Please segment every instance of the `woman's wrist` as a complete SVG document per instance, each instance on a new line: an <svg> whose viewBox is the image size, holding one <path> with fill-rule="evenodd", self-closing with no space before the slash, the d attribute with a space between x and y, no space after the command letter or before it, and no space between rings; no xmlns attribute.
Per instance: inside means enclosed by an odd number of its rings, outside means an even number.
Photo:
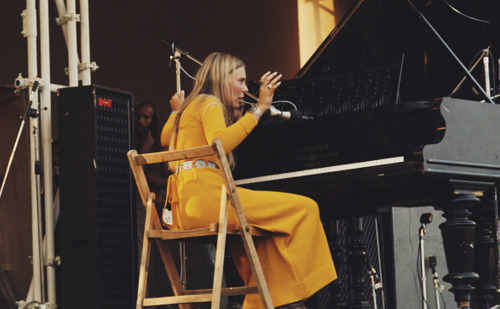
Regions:
<svg viewBox="0 0 500 309"><path fill-rule="evenodd" d="M262 118L263 113L259 107L258 107L256 103L250 111L250 113L254 115L254 117L258 120L259 120L261 116Z"/></svg>

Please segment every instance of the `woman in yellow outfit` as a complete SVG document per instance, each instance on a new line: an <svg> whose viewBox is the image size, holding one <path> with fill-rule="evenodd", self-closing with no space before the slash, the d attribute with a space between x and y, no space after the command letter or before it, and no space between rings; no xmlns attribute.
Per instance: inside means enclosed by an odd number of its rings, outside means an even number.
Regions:
<svg viewBox="0 0 500 309"><path fill-rule="evenodd" d="M272 237L255 241L257 251L274 305L283 308L305 308L302 302L320 289L337 278L327 241L320 219L318 205L312 200L303 196L286 193L263 191L254 191L238 187L238 192L248 223L273 233ZM231 118L243 109L243 96L247 92L245 67L242 61L228 54L214 53L207 57L197 73L194 87L190 95L177 107L176 102L182 101L184 97L174 96L170 102L174 111L163 128L161 139L163 145L175 150L210 144L214 138L220 138L231 163L231 153L256 126L261 116L270 106L274 92L280 84L281 74L267 72L262 77L258 102L252 111L247 113L236 121ZM170 196L171 202L178 207L177 222L180 228L199 228L218 220L221 184L223 180L211 157L179 164L169 183L174 194ZM238 258L244 247L232 244L232 250L237 268L245 284L252 283L251 271L245 258ZM243 309L263 308L258 294L252 294L245 297ZM229 223L236 224L237 220L233 212L229 218Z"/></svg>

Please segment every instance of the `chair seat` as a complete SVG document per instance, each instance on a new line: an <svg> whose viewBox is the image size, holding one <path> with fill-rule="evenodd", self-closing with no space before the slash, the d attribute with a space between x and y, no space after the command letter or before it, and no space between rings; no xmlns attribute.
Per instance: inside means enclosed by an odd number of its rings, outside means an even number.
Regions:
<svg viewBox="0 0 500 309"><path fill-rule="evenodd" d="M198 238L203 237L212 238L217 237L219 229L219 223L212 223L208 227L192 229L174 230L150 230L146 233L148 238L153 238L165 240L170 240L181 239L186 240L192 238L199 241ZM271 233L253 226L249 226L250 230L250 234L254 237L270 237ZM227 227L227 232L226 232L228 236L232 235L232 236L236 235L241 237L241 227L233 224L228 224Z"/></svg>

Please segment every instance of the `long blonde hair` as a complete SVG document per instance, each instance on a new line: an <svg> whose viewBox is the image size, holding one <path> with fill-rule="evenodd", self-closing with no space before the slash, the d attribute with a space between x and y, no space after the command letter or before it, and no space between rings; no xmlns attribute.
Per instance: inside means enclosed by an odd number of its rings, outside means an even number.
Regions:
<svg viewBox="0 0 500 309"><path fill-rule="evenodd" d="M226 125L230 125L232 122L230 113L232 109L230 100L233 97L232 90L229 86L230 78L234 71L245 66L242 60L232 55L216 52L214 52L207 57L196 74L193 89L182 104L177 111L174 128L172 134L170 143L171 149L175 149L178 131L179 120L183 112L194 100L198 95L211 95L216 97L222 102L222 106L225 112ZM234 161L230 153L228 157L230 161Z"/></svg>

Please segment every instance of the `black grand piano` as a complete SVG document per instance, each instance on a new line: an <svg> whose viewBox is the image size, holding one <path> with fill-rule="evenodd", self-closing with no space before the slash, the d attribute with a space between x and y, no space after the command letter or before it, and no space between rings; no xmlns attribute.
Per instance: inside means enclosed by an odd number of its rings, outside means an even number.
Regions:
<svg viewBox="0 0 500 309"><path fill-rule="evenodd" d="M350 246L344 257L351 268L350 282L352 290L346 299L331 302L323 308L374 308L366 301L366 245L360 237L362 228L359 220L363 215L376 213L390 206L433 206L444 211L446 222L440 225L449 273L443 279L453 285L452 291L460 308L490 308L499 301L497 185L500 180L500 126L500 106L494 104L495 88L494 65L490 66L489 79L485 78L484 67L473 64L486 57L494 63L489 55L499 46L494 33L498 28L498 5L493 2L444 1L360 0L349 11L294 79L284 81L275 94L276 107L282 110L295 108L308 118L296 123L275 117L263 118L260 124L236 151L237 167L234 173L238 185L250 188L293 192L310 196L317 201L325 218L348 218L354 223ZM494 81L485 90L484 83Z"/></svg>

